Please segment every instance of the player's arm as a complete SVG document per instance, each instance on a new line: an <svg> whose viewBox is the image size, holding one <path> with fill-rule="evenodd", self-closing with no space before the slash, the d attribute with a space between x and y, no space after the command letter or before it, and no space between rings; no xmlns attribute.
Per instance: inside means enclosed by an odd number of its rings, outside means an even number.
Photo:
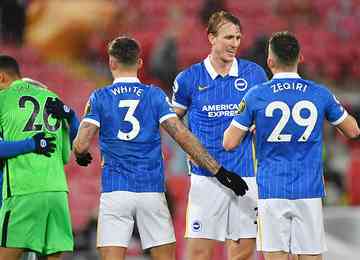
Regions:
<svg viewBox="0 0 360 260"><path fill-rule="evenodd" d="M173 107L174 110L178 117L181 119L186 115L187 110L182 108L177 107Z"/></svg>
<svg viewBox="0 0 360 260"><path fill-rule="evenodd" d="M349 115L344 119L343 123L342 121L339 125L335 126L347 137L351 139L355 139L359 140L360 136L360 130L358 124L356 120L353 116Z"/></svg>
<svg viewBox="0 0 360 260"><path fill-rule="evenodd" d="M177 76L174 81L173 85L172 106L172 107L179 118L181 119L186 115L187 109L191 102L191 96L189 84L190 85L192 84L188 82L192 80L187 76L190 73L186 72L182 72L177 75Z"/></svg>
<svg viewBox="0 0 360 260"><path fill-rule="evenodd" d="M246 104L252 104L251 100L255 97L253 94L257 87L253 87L244 97L242 101L239 103L239 107L236 115L231 122L227 129L225 130L223 140L223 146L225 150L229 151L236 148L242 141L248 131L253 131L254 127L254 121L252 109Z"/></svg>
<svg viewBox="0 0 360 260"><path fill-rule="evenodd" d="M83 166L87 166L81 164L81 161L84 160L90 156L91 157L89 150L91 143L92 139L94 138L98 131L99 127L92 123L86 122L87 121L82 121L79 128L77 135L73 143L73 149L78 163Z"/></svg>
<svg viewBox="0 0 360 260"><path fill-rule="evenodd" d="M342 133L347 137L353 139L359 139L360 132L358 124L353 116L349 115L348 113L342 105L340 101L330 92L323 98L328 98L327 106L325 107L326 119Z"/></svg>
<svg viewBox="0 0 360 260"><path fill-rule="evenodd" d="M69 131L70 141L72 144L74 140L77 134L77 133L80 123L75 111L68 106L63 103L60 99L56 98L56 99L51 101L46 104L46 109L48 113L53 115L55 118L62 119L66 119L67 122L69 126Z"/></svg>
<svg viewBox="0 0 360 260"><path fill-rule="evenodd" d="M179 118L175 117L171 117L161 123L162 128L182 147L184 151L190 155L197 164L204 168L208 170L225 186L233 190L236 195L244 195L248 189L246 182L239 176L234 173L228 171L219 165L215 159L209 154L197 139L186 127Z"/></svg>
<svg viewBox="0 0 360 260"><path fill-rule="evenodd" d="M227 151L229 151L234 149L240 144L247 133L248 130L242 129L236 126L232 123L226 130L224 133L223 144L224 149Z"/></svg>
<svg viewBox="0 0 360 260"><path fill-rule="evenodd" d="M69 122L69 133L70 141L72 144L75 138L76 138L80 123L78 117L77 117L75 112L74 112L72 117L70 118L68 124Z"/></svg>
<svg viewBox="0 0 360 260"><path fill-rule="evenodd" d="M2 159L14 157L19 155L33 152L35 153L42 154L48 157L51 157L51 153L55 151L56 146L54 142L55 138L53 137L47 138L44 133L37 133L32 138L28 138L20 141L0 141L0 158Z"/></svg>
<svg viewBox="0 0 360 260"><path fill-rule="evenodd" d="M161 123L162 128L182 147L185 152L192 156L196 163L202 167L205 168L215 175L220 168L220 166L211 156L205 149L197 139L188 129L181 121L178 117L173 117L168 119Z"/></svg>

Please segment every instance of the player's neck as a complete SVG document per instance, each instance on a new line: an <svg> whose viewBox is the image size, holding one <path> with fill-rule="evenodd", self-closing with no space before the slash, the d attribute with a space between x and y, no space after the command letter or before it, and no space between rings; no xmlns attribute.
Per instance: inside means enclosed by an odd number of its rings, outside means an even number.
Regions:
<svg viewBox="0 0 360 260"><path fill-rule="evenodd" d="M137 71L131 70L119 70L115 71L112 71L112 74L114 79L124 77L137 77Z"/></svg>
<svg viewBox="0 0 360 260"><path fill-rule="evenodd" d="M233 63L233 61L225 61L219 57L216 57L216 55L210 55L210 62L216 73L220 74L220 75L224 76L228 74L229 74L231 67Z"/></svg>
<svg viewBox="0 0 360 260"><path fill-rule="evenodd" d="M7 78L9 79L2 81L4 82L0 82L0 90L6 89L15 81L20 79L22 78L16 77L10 77L12 78Z"/></svg>
<svg viewBox="0 0 360 260"><path fill-rule="evenodd" d="M282 73L298 73L298 69L297 66L290 66L288 67L280 67L272 68L271 70L273 74Z"/></svg>

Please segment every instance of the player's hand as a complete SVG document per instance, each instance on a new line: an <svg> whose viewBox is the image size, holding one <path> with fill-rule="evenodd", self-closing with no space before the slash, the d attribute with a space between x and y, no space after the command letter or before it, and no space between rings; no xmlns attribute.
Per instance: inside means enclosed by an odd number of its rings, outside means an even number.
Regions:
<svg viewBox="0 0 360 260"><path fill-rule="evenodd" d="M90 153L88 151L86 154L82 155L76 155L76 162L81 166L85 166L85 167L89 165L91 163L92 159L92 157Z"/></svg>
<svg viewBox="0 0 360 260"><path fill-rule="evenodd" d="M56 100L52 99L52 100L47 102L45 106L46 111L48 114L52 114L53 116L54 117L58 119L70 119L73 115L74 113L72 109L68 106L63 103L60 99L56 98L54 99Z"/></svg>
<svg viewBox="0 0 360 260"><path fill-rule="evenodd" d="M35 143L35 153L42 154L48 157L51 157L51 153L53 153L54 152L56 148L56 144L54 143L55 137L45 137L45 133L43 132L35 134L33 137L32 137Z"/></svg>
<svg viewBox="0 0 360 260"><path fill-rule="evenodd" d="M222 167L218 170L218 171L215 176L219 181L221 183L225 186L234 191L237 196L241 196L245 195L246 191L249 189L247 183L239 176L234 173L229 171Z"/></svg>

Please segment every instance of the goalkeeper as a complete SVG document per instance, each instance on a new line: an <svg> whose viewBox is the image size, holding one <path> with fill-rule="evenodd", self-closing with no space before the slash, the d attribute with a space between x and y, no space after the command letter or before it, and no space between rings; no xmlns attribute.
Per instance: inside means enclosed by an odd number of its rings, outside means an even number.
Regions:
<svg viewBox="0 0 360 260"><path fill-rule="evenodd" d="M14 58L0 54L0 127L2 131L4 142L17 141L32 137L38 133L45 132L38 144L44 149L46 140L50 141L56 149L50 157L32 153L9 158L5 161L4 172L3 194L4 198L2 207L0 211L0 227L1 237L0 260L5 260L19 259L24 250L28 249L53 259L59 259L63 251L73 251L73 238L68 203L68 190L63 165L67 163L70 155L70 143L68 130L64 121L55 118L48 113L44 106L49 106L55 102L56 94L46 89L38 87L31 83L21 80L19 66Z"/></svg>

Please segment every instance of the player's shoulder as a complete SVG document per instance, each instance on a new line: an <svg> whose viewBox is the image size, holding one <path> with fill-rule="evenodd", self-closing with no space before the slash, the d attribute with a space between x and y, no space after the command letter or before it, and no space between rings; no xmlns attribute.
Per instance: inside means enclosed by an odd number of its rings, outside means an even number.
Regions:
<svg viewBox="0 0 360 260"><path fill-rule="evenodd" d="M179 72L176 78L178 80L190 80L196 77L205 70L204 69L203 61L200 62L196 63L195 63L191 65Z"/></svg>
<svg viewBox="0 0 360 260"><path fill-rule="evenodd" d="M305 83L313 89L314 92L315 90L318 94L327 95L333 95L331 91L325 84L306 79L302 79Z"/></svg>
<svg viewBox="0 0 360 260"><path fill-rule="evenodd" d="M248 90L247 95L249 97L255 97L263 95L261 94L267 91L266 90L269 88L269 82L265 82L258 84L252 87Z"/></svg>
<svg viewBox="0 0 360 260"><path fill-rule="evenodd" d="M256 63L252 61L238 57L236 58L237 60L238 66L240 70L252 70L252 71L256 70L260 71L265 72L263 68L263 67Z"/></svg>

